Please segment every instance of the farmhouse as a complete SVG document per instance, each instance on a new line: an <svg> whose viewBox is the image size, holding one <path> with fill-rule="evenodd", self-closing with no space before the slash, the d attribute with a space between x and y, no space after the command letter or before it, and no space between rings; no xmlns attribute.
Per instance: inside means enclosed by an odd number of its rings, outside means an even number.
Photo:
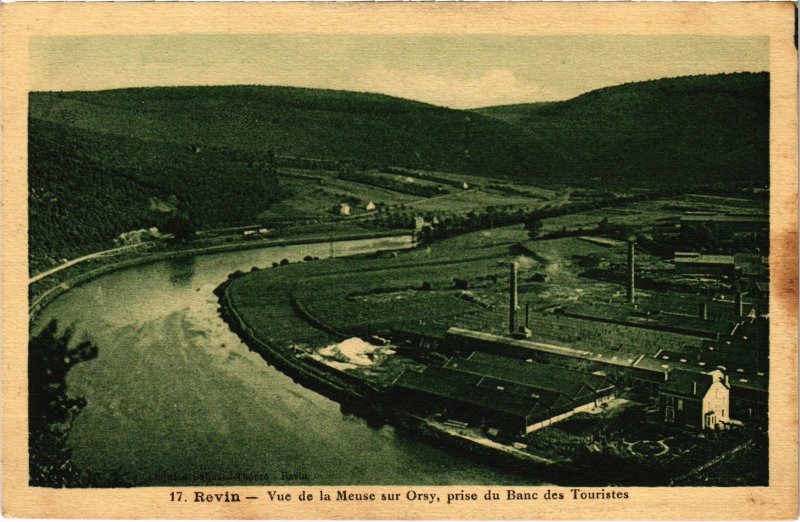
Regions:
<svg viewBox="0 0 800 522"><path fill-rule="evenodd" d="M420 216L415 216L414 219L414 228L417 232L418 231L422 230L425 225L428 225L424 217Z"/></svg>
<svg viewBox="0 0 800 522"><path fill-rule="evenodd" d="M676 369L669 372L667 380L660 388L659 399L660 411L665 422L701 429L715 429L721 424L729 421L730 409L730 385L727 377L719 370L714 370L702 373Z"/></svg>
<svg viewBox="0 0 800 522"><path fill-rule="evenodd" d="M115 244L119 246L138 244L147 241L161 237L161 235L156 227L152 227L148 229L142 229L121 233L115 240Z"/></svg>

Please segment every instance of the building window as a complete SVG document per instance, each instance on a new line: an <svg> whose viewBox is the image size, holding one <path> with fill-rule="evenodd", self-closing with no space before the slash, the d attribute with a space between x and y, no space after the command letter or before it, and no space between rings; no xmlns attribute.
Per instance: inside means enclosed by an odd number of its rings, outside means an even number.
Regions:
<svg viewBox="0 0 800 522"><path fill-rule="evenodd" d="M683 411L684 402L683 399L678 399L677 402L677 408L679 411Z"/></svg>

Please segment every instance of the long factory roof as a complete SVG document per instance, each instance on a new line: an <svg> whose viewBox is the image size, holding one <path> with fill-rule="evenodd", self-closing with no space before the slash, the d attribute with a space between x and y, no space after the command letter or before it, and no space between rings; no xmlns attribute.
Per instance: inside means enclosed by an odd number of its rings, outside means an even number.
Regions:
<svg viewBox="0 0 800 522"><path fill-rule="evenodd" d="M589 393L589 395L613 389L613 385L605 377L545 364L522 361L480 352L473 352L467 359L454 357L447 363L447 367L454 368L469 372L495 377L506 381L517 382L563 394L573 399L580 397Z"/></svg>
<svg viewBox="0 0 800 522"><path fill-rule="evenodd" d="M477 406L483 409L522 418L527 421L547 418L551 413L559 398L551 395L544 397L533 389L528 390L518 387L507 389L501 386L481 386L482 377L442 367L431 366L420 372L406 369L393 384L393 388L412 390L449 400ZM524 390L529 392L527 396L523 395Z"/></svg>

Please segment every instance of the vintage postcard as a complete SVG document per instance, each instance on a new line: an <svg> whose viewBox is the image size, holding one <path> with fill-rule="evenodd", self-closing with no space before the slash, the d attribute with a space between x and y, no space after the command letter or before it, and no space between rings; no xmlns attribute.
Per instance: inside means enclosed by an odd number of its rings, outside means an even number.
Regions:
<svg viewBox="0 0 800 522"><path fill-rule="evenodd" d="M794 3L772 3L118 4L15 4L2 6L3 514L46 518L481 519L777 519L797 517L797 59Z"/></svg>

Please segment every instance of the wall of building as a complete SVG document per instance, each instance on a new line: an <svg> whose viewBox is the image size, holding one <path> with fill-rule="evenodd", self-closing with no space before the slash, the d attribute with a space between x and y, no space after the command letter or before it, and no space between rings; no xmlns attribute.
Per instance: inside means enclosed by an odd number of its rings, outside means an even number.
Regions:
<svg viewBox="0 0 800 522"><path fill-rule="evenodd" d="M612 394L577 407L569 411L555 416L551 418L536 422L527 426L525 432L530 433L545 427L547 427L572 416L577 413L590 411L596 407L613 400L616 395Z"/></svg>
<svg viewBox="0 0 800 522"><path fill-rule="evenodd" d="M659 410L663 419L668 423L666 414L669 406L672 405L674 413L673 423L678 426L699 427L703 417L702 400L700 397L692 398L661 392L659 399Z"/></svg>
<svg viewBox="0 0 800 522"><path fill-rule="evenodd" d="M703 413L710 412L716 413L716 422L728 422L730 419L730 390L721 382L716 380L711 386L703 399Z"/></svg>
<svg viewBox="0 0 800 522"><path fill-rule="evenodd" d="M487 428L494 428L513 433L523 433L526 427L526 421L524 417L510 414L505 412L489 410L469 403L452 400L422 391L395 387L391 393L392 402L398 409L422 415L429 415L441 413L445 418L469 423L474 426L483 426Z"/></svg>

